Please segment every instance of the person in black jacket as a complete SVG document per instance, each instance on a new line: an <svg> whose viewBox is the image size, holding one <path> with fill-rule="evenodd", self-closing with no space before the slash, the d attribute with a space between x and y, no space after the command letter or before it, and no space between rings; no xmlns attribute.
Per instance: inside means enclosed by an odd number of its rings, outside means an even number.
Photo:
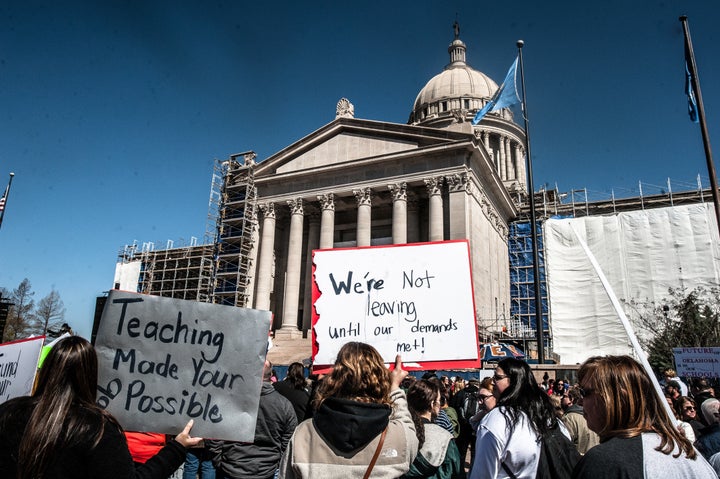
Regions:
<svg viewBox="0 0 720 479"><path fill-rule="evenodd" d="M266 360L263 370L263 381L259 405L254 440L251 444L229 441L205 441L206 445L213 455L213 463L216 469L216 479L238 479L242 478L265 479L273 478L279 466L280 460L289 443L294 431L298 424L296 415L292 405L287 399L277 392L270 381L272 373L272 363Z"/></svg>
<svg viewBox="0 0 720 479"><path fill-rule="evenodd" d="M289 366L287 375L284 380L273 383L274 388L283 396L290 401L295 411L297 418L298 424L311 416L310 407L311 396L307 382L304 375L304 368L302 364L298 362L294 362Z"/></svg>
<svg viewBox="0 0 720 479"><path fill-rule="evenodd" d="M40 372L33 396L16 397L0 405L0 469L2 476L15 479L33 479L41 477L59 479L100 477L110 479L143 478L167 478L185 461L186 448L196 445L203 439L189 436L193 421L189 421L184 430L145 463L135 468L122 429L114 417L95 404L98 368L97 355L92 345L82 337L70 336L57 343L50 351Z"/></svg>
<svg viewBox="0 0 720 479"><path fill-rule="evenodd" d="M452 397L451 405L457 412L460 425L460 433L456 441L461 459L465 462L467 451L470 447L471 458L470 463L466 466L471 467L475 452L475 437L474 430L470 423L470 419L479 410L478 401L479 383L477 379L470 379L467 385ZM473 402L476 404L474 410L471 406Z"/></svg>

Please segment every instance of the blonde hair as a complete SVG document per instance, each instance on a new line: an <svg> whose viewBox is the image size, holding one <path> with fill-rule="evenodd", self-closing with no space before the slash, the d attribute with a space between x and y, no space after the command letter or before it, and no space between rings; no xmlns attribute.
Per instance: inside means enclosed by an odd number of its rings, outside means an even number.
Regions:
<svg viewBox="0 0 720 479"><path fill-rule="evenodd" d="M385 404L390 405L390 373L381 356L375 348L368 344L359 342L349 342L342 346L338 353L336 361L330 374L324 378L319 387L315 401L315 407L319 408L325 399L332 397L355 400L362 402Z"/></svg>

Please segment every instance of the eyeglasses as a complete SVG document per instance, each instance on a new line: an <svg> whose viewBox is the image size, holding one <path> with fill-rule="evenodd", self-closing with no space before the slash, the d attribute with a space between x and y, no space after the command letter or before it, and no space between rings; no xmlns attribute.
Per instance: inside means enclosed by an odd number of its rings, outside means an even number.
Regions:
<svg viewBox="0 0 720 479"><path fill-rule="evenodd" d="M685 411L694 411L696 410L694 406L687 406L682 409Z"/></svg>
<svg viewBox="0 0 720 479"><path fill-rule="evenodd" d="M587 397L593 394L596 391L592 388L586 388L578 387L578 390L580 394L583 398Z"/></svg>
<svg viewBox="0 0 720 479"><path fill-rule="evenodd" d="M509 377L506 375L504 375L494 374L493 376L493 380L496 382Z"/></svg>
<svg viewBox="0 0 720 479"><path fill-rule="evenodd" d="M493 397L493 395L478 395L478 398L479 402L485 402L485 400L486 400Z"/></svg>

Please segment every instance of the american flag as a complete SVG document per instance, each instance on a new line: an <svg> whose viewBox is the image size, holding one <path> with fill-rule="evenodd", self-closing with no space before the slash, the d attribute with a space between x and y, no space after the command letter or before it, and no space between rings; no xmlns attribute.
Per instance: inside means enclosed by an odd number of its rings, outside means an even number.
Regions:
<svg viewBox="0 0 720 479"><path fill-rule="evenodd" d="M0 211L1 213L4 209L5 207L5 202L6 200L4 195L1 199L0 197Z"/></svg>

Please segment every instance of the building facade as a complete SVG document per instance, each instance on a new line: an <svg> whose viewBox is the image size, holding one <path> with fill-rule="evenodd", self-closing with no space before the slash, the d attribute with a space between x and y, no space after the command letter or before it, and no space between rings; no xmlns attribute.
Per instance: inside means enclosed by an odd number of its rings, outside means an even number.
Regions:
<svg viewBox="0 0 720 479"><path fill-rule="evenodd" d="M448 48L449 63L417 94L407 125L354 118L354 106L345 98L337 103L335 120L260 162L252 152L234 155L216 165L213 188L215 229L204 245L187 248L189 257L202 256L191 276L204 279L197 282L199 288L206 287L208 248L212 249L213 276L207 291L198 291L195 297L221 303L273 311L276 338L306 338L311 327L311 253L313 249L410 243L462 239L469 239L478 322L510 316L510 288L508 250L508 225L517 215L520 202L526 200L524 133L507 109L488 114L476 127L470 121L491 98L498 88L494 81L466 63L466 47L455 28L455 37ZM192 299L185 282L169 283L167 277L176 278L175 263L157 262L185 254L125 250L116 275L116 286L131 290L135 271L139 271L137 291Z"/></svg>

